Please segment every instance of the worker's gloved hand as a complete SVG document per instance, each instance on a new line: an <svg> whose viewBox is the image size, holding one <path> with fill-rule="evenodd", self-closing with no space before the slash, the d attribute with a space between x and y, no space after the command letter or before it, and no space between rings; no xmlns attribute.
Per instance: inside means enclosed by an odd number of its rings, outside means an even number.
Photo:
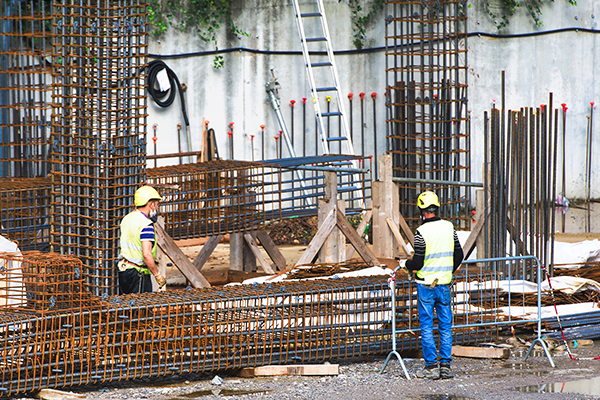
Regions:
<svg viewBox="0 0 600 400"><path fill-rule="evenodd" d="M154 275L154 276L159 286L159 288L161 288L166 285L167 281L165 277L160 274L159 274Z"/></svg>
<svg viewBox="0 0 600 400"><path fill-rule="evenodd" d="M402 271L407 275L410 280L412 280L413 279L412 272L407 269L406 264L406 260L400 260L399 262L399 266Z"/></svg>

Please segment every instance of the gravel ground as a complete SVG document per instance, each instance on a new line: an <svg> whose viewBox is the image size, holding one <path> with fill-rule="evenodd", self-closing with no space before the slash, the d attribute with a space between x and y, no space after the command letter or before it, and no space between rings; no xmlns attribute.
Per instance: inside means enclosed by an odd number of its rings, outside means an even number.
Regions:
<svg viewBox="0 0 600 400"><path fill-rule="evenodd" d="M505 360L455 358L453 362L454 379L433 381L414 378L414 373L424 365L422 359L405 358L405 363L413 380L406 380L397 359L392 359L384 374L378 374L386 357L381 356L339 361L340 371L339 376L291 376L248 378L241 378L234 372L222 371L216 374L197 374L179 378L117 382L102 385L70 388L73 392L87 395L87 399L155 399L159 400L190 399L338 399L420 399L443 400L493 399L600 399L600 360L572 361L566 353L552 355L557 366L553 369L542 353L537 351L526 362L522 361L523 350L516 350ZM522 392L515 389L531 385L552 384L559 390L565 382L596 378L593 382L578 384L576 390L580 391L589 386L595 395L539 392L537 388ZM576 349L575 355L581 357L600 356L600 345ZM217 374L224 381L220 386L211 383Z"/></svg>

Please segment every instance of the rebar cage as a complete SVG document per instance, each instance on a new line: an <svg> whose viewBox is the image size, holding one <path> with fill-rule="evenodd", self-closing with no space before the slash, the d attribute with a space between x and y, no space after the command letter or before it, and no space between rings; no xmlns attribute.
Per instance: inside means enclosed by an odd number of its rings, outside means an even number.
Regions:
<svg viewBox="0 0 600 400"><path fill-rule="evenodd" d="M388 136L391 148L387 152L393 154L394 177L407 180L400 187L401 213L408 220L419 218L414 205L419 192L426 189L436 190L442 202L441 214L457 224L469 220L464 206L468 204L469 191L460 188L459 182L469 179L469 138L467 130L467 34L466 30L467 6L463 0L402 0L398 1L386 1L386 63ZM431 179L446 183L430 183Z"/></svg>
<svg viewBox="0 0 600 400"><path fill-rule="evenodd" d="M0 179L0 234L10 240L17 242L21 250L40 250L45 251L49 250L50 234L50 200L51 180L44 178L12 179Z"/></svg>
<svg viewBox="0 0 600 400"><path fill-rule="evenodd" d="M305 280L140 294L98 297L79 290L84 281L77 277L77 269L83 265L74 258L57 254L45 255L35 252L19 255L0 254L0 263L7 268L0 275L0 298L6 305L0 308L0 394L9 395L41 389L91 384L121 380L170 376L273 364L318 362L389 352L393 336L391 326L392 310L387 276ZM507 262L472 264L457 279L453 289L454 343L466 345L495 340L501 326L522 326L528 324L525 314L537 310L528 294L502 290L498 276L508 279L523 275L533 267L526 260ZM415 283L399 279L395 292L399 350L414 350L420 347Z"/></svg>
<svg viewBox="0 0 600 400"><path fill-rule="evenodd" d="M148 6L146 0L122 0L118 2L107 0L67 0L52 3L53 77L55 84L53 88L52 159L52 208L53 220L51 241L53 251L76 255L84 261L87 283L95 294L116 294L118 286L115 264L119 249L119 221L129 212L134 192L145 179L147 95L145 91L148 39Z"/></svg>
<svg viewBox="0 0 600 400"><path fill-rule="evenodd" d="M163 199L160 205L160 211L165 219L165 231L174 239L181 239L261 229L267 221L281 219L281 170L277 167L252 162L217 160L203 163L162 167L147 170L148 184L158 188Z"/></svg>

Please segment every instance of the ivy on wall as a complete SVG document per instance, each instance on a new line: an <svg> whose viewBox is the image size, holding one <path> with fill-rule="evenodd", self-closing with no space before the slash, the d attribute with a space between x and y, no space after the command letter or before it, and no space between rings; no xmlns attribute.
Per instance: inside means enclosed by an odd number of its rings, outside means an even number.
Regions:
<svg viewBox="0 0 600 400"><path fill-rule="evenodd" d="M363 0L349 0L349 4L351 9L353 32L353 44L358 49L363 49L366 39L366 27L375 17L378 12L382 10L385 0L376 0L372 2L370 6L366 5L367 1Z"/></svg>
<svg viewBox="0 0 600 400"><path fill-rule="evenodd" d="M498 0L501 6L499 16L490 10L489 4L489 0L485 0L485 6L497 29L499 30L505 27L509 24L509 20L520 8L524 8L533 20L535 26L539 27L543 26L543 22L541 18L542 13L541 8L543 4L555 1L553 0ZM576 6L577 4L576 0L565 0L571 5Z"/></svg>
<svg viewBox="0 0 600 400"><path fill-rule="evenodd" d="M218 50L218 45L216 36L217 32L222 26L226 26L233 35L240 36L249 36L246 32L241 31L235 24L231 16L231 0L149 0L150 20L154 28L152 33L158 37L167 31L168 27L172 27L184 31L194 30L203 41L212 43L215 49ZM216 55L213 61L213 65L215 69L221 69L224 65L224 59L222 55Z"/></svg>

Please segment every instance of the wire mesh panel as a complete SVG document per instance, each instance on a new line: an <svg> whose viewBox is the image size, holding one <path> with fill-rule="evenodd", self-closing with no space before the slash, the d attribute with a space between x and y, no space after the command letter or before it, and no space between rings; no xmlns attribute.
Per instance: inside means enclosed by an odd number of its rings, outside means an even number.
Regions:
<svg viewBox="0 0 600 400"><path fill-rule="evenodd" d="M420 191L427 189L436 190L442 201L441 214L456 223L467 220L466 213L460 214L461 206L466 203L465 192L455 183L469 178L468 174L469 162L468 158L469 144L466 129L467 116L466 33L466 2L459 0L403 0L386 2L386 56L389 153L393 154L394 176L402 179L400 193L401 213L408 219L416 219L414 204Z"/></svg>
<svg viewBox="0 0 600 400"><path fill-rule="evenodd" d="M118 232L120 219L130 211L134 192L144 180L146 160L146 98L144 83L147 48L147 31L148 19L147 2L143 0L124 0L117 2L106 0L69 0L53 3L53 77L56 82L53 93L54 99L52 161L53 184L52 211L54 218L52 241L54 251L76 255L84 261L87 283L95 294L115 294L117 290L117 274L114 262L118 254Z"/></svg>
<svg viewBox="0 0 600 400"><path fill-rule="evenodd" d="M255 230L263 227L266 221L281 219L281 181L279 168L263 164L239 161L217 160L203 163L163 167L148 170L148 183L158 188L163 199L160 205L160 211L165 219L165 229L171 237L179 239Z"/></svg>
<svg viewBox="0 0 600 400"><path fill-rule="evenodd" d="M49 2L29 0L2 0L0 4L0 177L17 177L30 178L46 176L49 171L48 148L50 137L49 127L51 108L49 97L52 86L50 59L52 49L50 26L51 16Z"/></svg>
<svg viewBox="0 0 600 400"><path fill-rule="evenodd" d="M0 179L0 232L4 237L17 242L21 250L45 250L49 249L50 233L50 195L51 183L49 179L41 178L32 178L30 179Z"/></svg>

